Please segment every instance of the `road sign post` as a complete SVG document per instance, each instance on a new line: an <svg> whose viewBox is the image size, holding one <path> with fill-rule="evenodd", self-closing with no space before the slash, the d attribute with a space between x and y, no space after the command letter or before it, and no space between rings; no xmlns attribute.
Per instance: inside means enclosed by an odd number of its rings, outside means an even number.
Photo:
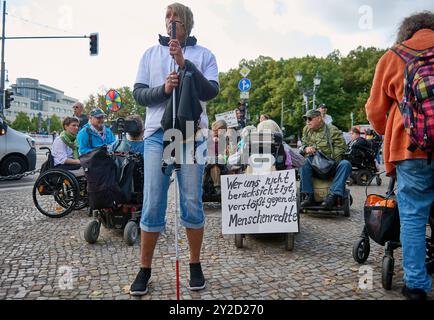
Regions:
<svg viewBox="0 0 434 320"><path fill-rule="evenodd" d="M243 78L246 78L250 72L251 71L247 66L243 66L240 71L240 75L241 74Z"/></svg>
<svg viewBox="0 0 434 320"><path fill-rule="evenodd" d="M246 78L244 78L239 81L238 87L241 92L248 92L251 88L252 85L250 80Z"/></svg>

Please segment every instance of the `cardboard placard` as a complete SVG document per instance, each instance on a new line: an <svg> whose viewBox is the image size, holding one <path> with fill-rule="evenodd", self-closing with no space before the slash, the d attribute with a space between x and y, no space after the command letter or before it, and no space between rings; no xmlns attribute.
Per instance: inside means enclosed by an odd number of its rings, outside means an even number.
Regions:
<svg viewBox="0 0 434 320"><path fill-rule="evenodd" d="M216 114L215 117L217 121L220 120L224 120L229 128L237 127L238 125L238 121L236 115L236 111L234 110L232 111L226 112L224 113Z"/></svg>
<svg viewBox="0 0 434 320"><path fill-rule="evenodd" d="M293 233L298 232L297 197L295 170L284 170L271 172L259 175L250 174L232 175L221 176L222 204L222 234L229 234L275 233Z"/></svg>

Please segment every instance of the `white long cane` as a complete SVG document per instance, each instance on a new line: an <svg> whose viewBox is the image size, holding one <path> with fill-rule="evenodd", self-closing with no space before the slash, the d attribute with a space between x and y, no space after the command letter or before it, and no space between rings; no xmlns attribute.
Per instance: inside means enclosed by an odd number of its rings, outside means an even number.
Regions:
<svg viewBox="0 0 434 320"><path fill-rule="evenodd" d="M176 162L177 160L175 157L174 166L175 170L174 171L174 178L171 180L175 183L174 189L175 187L175 240L176 262L176 292L177 300L180 300L180 292L179 269L179 254L178 231L178 189L177 174L181 166ZM175 129L176 119L176 88L174 88L172 94L172 128ZM172 22L172 29L171 38L176 40L176 22ZM176 64L173 56L173 70L171 71L176 71Z"/></svg>

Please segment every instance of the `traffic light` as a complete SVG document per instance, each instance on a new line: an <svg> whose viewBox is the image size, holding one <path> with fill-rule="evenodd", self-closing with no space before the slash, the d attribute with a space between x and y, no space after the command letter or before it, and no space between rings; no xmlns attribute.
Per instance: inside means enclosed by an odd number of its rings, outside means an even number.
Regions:
<svg viewBox="0 0 434 320"><path fill-rule="evenodd" d="M13 93L10 91L9 90L5 90L5 109L9 109L11 106L11 102L15 99L13 98L12 97Z"/></svg>
<svg viewBox="0 0 434 320"><path fill-rule="evenodd" d="M95 56L98 55L98 48L99 50L98 43L98 37L99 39L98 33L93 33L89 35L90 42L89 40L90 48L90 54L91 56Z"/></svg>

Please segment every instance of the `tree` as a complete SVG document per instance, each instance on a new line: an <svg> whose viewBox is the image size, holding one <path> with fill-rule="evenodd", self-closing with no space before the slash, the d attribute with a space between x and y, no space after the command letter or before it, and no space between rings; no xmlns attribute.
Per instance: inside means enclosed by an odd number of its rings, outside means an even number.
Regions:
<svg viewBox="0 0 434 320"><path fill-rule="evenodd" d="M63 131L62 123L57 115L52 115L50 118L51 123L50 124L50 130L51 132L55 131L59 132Z"/></svg>
<svg viewBox="0 0 434 320"><path fill-rule="evenodd" d="M34 116L31 120L30 129L30 131L36 132L39 131L38 122L38 116Z"/></svg>
<svg viewBox="0 0 434 320"><path fill-rule="evenodd" d="M31 122L27 114L23 112L19 112L16 117L16 118L12 124L11 127L16 130L18 131L22 131L26 132L30 131L31 127Z"/></svg>
<svg viewBox="0 0 434 320"><path fill-rule="evenodd" d="M93 108L98 107L108 114L108 121L112 121L120 117L126 117L129 115L139 115L144 119L145 111L145 107L138 105L134 98L132 90L126 86L114 90L119 91L122 101L122 107L119 111L111 113L107 108L105 96L108 90L95 94L91 94L84 104L86 114L89 114Z"/></svg>
<svg viewBox="0 0 434 320"><path fill-rule="evenodd" d="M343 57L337 49L324 58L309 56L299 58L281 59L277 61L269 57L260 56L254 60L241 60L239 66L246 65L251 71L248 77L252 83L248 111L256 125L259 113L267 113L280 125L282 100L284 105L283 122L288 134L298 134L305 124L301 117L305 111L305 104L294 77L296 71L301 71L304 75L302 85L312 89L312 81L316 73L320 73L322 80L321 84L316 94L316 104L325 103L328 107L328 113L332 115L335 125L346 132L351 124L350 113L354 113L356 123L366 123L366 118L364 106L369 95L376 64L385 51L384 49L359 47ZM220 95L208 103L207 110L211 123L214 119L215 114L235 109L239 100L238 82L241 78L238 68L219 74L220 84ZM309 107L312 108L312 99Z"/></svg>

